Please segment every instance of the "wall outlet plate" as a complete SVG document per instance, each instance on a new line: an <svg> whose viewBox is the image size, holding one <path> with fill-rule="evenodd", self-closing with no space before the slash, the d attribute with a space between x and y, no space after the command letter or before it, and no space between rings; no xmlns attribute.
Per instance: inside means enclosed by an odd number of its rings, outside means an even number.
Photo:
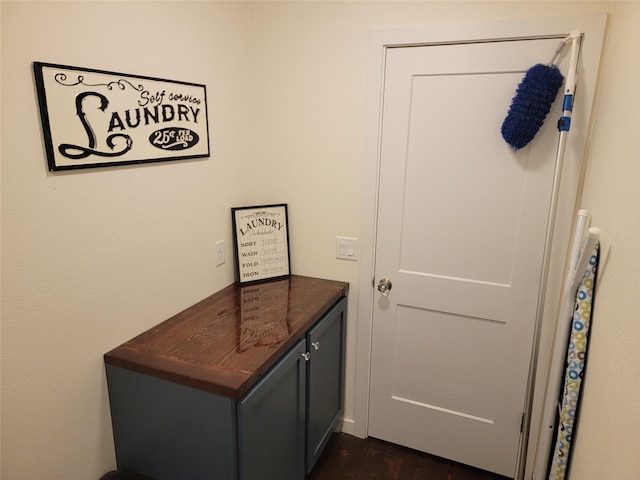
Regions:
<svg viewBox="0 0 640 480"><path fill-rule="evenodd" d="M225 244L224 240L220 240L215 242L216 266L219 266L225 263Z"/></svg>

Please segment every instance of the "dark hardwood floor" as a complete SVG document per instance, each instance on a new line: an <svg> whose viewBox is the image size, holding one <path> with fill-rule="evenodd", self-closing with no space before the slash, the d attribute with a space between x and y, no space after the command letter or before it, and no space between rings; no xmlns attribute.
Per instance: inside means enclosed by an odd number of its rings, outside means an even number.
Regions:
<svg viewBox="0 0 640 480"><path fill-rule="evenodd" d="M307 479L308 480L363 480L367 479L392 480L508 480L508 478L403 447L372 438L362 439L343 433L335 433Z"/></svg>

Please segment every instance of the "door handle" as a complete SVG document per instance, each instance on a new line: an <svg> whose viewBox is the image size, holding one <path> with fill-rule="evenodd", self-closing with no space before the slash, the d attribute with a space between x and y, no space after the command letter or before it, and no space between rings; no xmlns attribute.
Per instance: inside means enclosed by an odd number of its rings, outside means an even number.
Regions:
<svg viewBox="0 0 640 480"><path fill-rule="evenodd" d="M379 283L377 287L378 291L384 296L387 296L392 288L392 283L390 279L386 278L382 278Z"/></svg>

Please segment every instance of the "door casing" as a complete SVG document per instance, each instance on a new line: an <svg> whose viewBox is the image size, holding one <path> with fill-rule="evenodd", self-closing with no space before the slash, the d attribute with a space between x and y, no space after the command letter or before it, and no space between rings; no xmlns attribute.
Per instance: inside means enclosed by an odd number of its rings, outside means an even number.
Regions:
<svg viewBox="0 0 640 480"><path fill-rule="evenodd" d="M546 247L547 276L543 280L538 307L537 323L528 386L525 433L519 462L517 478L531 478L539 433L556 319L567 257L567 250L575 214L578 208L576 200L580 189L583 172L584 158L588 143L602 48L607 22L607 14L590 14L564 17L558 17L376 30L372 31L370 42L365 161L362 210L363 218L361 238L356 353L356 376L354 421L350 433L363 438L367 436L368 421L369 387L373 312L376 223L380 157L380 140L386 49L401 46L462 43L500 39L554 36L576 30L584 33L580 63L580 70L574 104L572 126L559 179L560 185L554 224L550 226L550 242Z"/></svg>

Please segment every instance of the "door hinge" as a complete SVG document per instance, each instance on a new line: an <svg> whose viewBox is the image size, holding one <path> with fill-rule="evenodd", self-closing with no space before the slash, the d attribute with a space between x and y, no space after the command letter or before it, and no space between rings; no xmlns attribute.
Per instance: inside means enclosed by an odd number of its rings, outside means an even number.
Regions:
<svg viewBox="0 0 640 480"><path fill-rule="evenodd" d="M520 429L520 433L523 433L524 423L525 418L525 414L524 412L522 413Z"/></svg>

